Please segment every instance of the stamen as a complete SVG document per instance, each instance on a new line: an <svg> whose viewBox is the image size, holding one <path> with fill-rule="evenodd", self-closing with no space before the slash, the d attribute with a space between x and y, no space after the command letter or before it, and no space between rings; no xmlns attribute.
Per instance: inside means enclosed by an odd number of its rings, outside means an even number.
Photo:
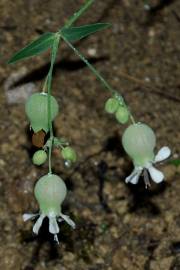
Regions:
<svg viewBox="0 0 180 270"><path fill-rule="evenodd" d="M143 171L143 175L145 184L145 188L147 189L151 186L149 178L149 175L147 169L144 169Z"/></svg>

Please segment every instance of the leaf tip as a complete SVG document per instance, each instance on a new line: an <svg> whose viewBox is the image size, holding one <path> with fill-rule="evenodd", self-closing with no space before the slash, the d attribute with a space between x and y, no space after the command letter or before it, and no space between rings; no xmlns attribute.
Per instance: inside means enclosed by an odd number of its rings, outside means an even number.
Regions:
<svg viewBox="0 0 180 270"><path fill-rule="evenodd" d="M12 59L10 59L5 63L9 65L12 64L13 64L13 63Z"/></svg>

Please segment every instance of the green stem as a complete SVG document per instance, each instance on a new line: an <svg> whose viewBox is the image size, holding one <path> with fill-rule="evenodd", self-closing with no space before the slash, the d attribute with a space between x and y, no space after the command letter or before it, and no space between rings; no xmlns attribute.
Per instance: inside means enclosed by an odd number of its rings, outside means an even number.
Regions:
<svg viewBox="0 0 180 270"><path fill-rule="evenodd" d="M114 95L118 94L117 93L106 81L100 74L90 63L74 46L63 36L62 37L64 40L68 45L80 58L89 68L101 82L105 87L107 89Z"/></svg>
<svg viewBox="0 0 180 270"><path fill-rule="evenodd" d="M57 35L57 38L55 38L51 52L51 63L50 68L43 87L43 92L45 92L47 87L48 93L48 124L50 132L50 142L48 155L49 163L49 173L52 173L52 161L51 163L52 149L54 136L53 132L53 128L51 118L51 101L50 96L51 98L51 91L52 77L53 69L56 58L57 53L59 45L60 37L59 32ZM65 26L66 27L70 27L95 1L96 0L87 0L82 6L67 22Z"/></svg>
<svg viewBox="0 0 180 270"><path fill-rule="evenodd" d="M48 76L47 75L44 83L42 92L45 93L46 93L47 85L48 80Z"/></svg>
<svg viewBox="0 0 180 270"><path fill-rule="evenodd" d="M47 76L47 80L48 98L48 124L50 132L50 138L49 153L48 151L49 157L49 173L52 173L52 164L51 160L52 152L53 138L54 138L51 114L51 91L52 77L53 69L56 58L57 53L60 39L60 36L58 35L56 35L56 37L54 41L51 53L51 63L49 71Z"/></svg>
<svg viewBox="0 0 180 270"><path fill-rule="evenodd" d="M71 26L76 20L78 20L81 15L89 9L91 5L96 1L94 0L87 0L81 7L78 11L73 14L73 16L72 16L68 19L66 25L65 23L65 28L67 28ZM49 72L44 83L43 88L43 92L45 93L46 91L48 79Z"/></svg>
<svg viewBox="0 0 180 270"><path fill-rule="evenodd" d="M118 97L119 101L128 109L130 115L130 119L134 125L135 121L134 118L131 113L122 96L109 85L108 83L101 75L90 63L74 46L63 36L62 37L64 40L68 45L79 57L89 68L95 75L108 91L111 92L112 95Z"/></svg>
<svg viewBox="0 0 180 270"><path fill-rule="evenodd" d="M77 12L75 12L73 16L69 18L66 24L65 25L66 28L70 27L84 12L88 10L91 5L96 1L94 0L87 0Z"/></svg>

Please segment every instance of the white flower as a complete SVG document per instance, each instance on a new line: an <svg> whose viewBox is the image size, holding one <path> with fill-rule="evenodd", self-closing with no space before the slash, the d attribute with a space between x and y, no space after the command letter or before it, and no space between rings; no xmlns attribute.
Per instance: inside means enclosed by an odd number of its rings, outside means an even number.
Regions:
<svg viewBox="0 0 180 270"><path fill-rule="evenodd" d="M40 213L38 214L24 214L23 216L23 220L26 221L30 219L33 219L39 216L35 224L34 223L33 232L37 235L45 217L48 217L49 221L49 232L54 235L54 239L59 243L57 235L58 234L60 230L58 224L58 222L65 221L74 229L75 227L75 223L71 220L69 216L62 214L61 209L61 205L64 200L66 196L67 192L66 186L62 179L58 176L50 173L49 174L42 177L36 183L34 191L35 195L40 207Z"/></svg>
<svg viewBox="0 0 180 270"><path fill-rule="evenodd" d="M146 187L150 186L149 173L151 177L155 183L159 183L163 181L164 177L163 173L155 168L153 164L160 162L168 158L171 154L171 150L166 146L160 149L156 156L154 154L154 150L156 143L156 137L152 129L148 125L140 123L138 123L129 126L125 131L122 138L122 143L125 150L132 159L135 167L131 175L126 178L125 181L127 183L137 184L140 176L143 172L144 176L144 179Z"/></svg>
<svg viewBox="0 0 180 270"><path fill-rule="evenodd" d="M147 171L148 171L152 179L155 183L159 183L163 181L164 177L164 174L159 170L154 167L153 164L160 162L166 159L170 156L171 152L171 151L168 146L167 148L166 146L161 148L155 157L154 161L152 162L147 162L143 167L139 166L135 166L134 170L133 171L125 180L126 184L127 183L137 184L140 176L142 173L144 171L144 178L145 184L147 188L150 185L148 175L144 170L146 170Z"/></svg>
<svg viewBox="0 0 180 270"><path fill-rule="evenodd" d="M36 214L24 214L23 216L23 220L26 221L30 219L35 219L37 216L38 218L33 227L33 232L37 235L45 217L48 217L49 219L49 232L54 235L54 240L59 244L58 238L57 234L58 234L60 230L57 222L62 222L63 220L67 222L74 230L76 226L75 224L71 219L70 217L61 213L59 213L59 216L54 215L53 211L51 214L51 212L47 215L42 214L44 213Z"/></svg>

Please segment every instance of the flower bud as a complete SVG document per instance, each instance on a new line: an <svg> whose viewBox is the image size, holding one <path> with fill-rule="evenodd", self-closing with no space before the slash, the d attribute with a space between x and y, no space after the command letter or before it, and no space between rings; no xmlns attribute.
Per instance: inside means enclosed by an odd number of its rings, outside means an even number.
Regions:
<svg viewBox="0 0 180 270"><path fill-rule="evenodd" d="M105 106L105 111L110 114L112 114L116 112L118 108L119 104L118 100L114 98L110 98L106 101Z"/></svg>
<svg viewBox="0 0 180 270"><path fill-rule="evenodd" d="M48 122L48 95L45 93L36 93L32 95L31 95L29 99L27 101L25 107L26 113L31 124L31 126L34 132L36 133L41 130L43 130L47 133L49 129ZM56 100L53 96L52 96L50 97L51 109L51 120L52 122L57 115L59 110L59 108L58 104Z"/></svg>
<svg viewBox="0 0 180 270"><path fill-rule="evenodd" d="M122 143L125 150L128 154L133 160L134 164L137 166L142 166L142 167L147 163L153 161L154 157L154 150L156 142L156 137L153 131L148 125L140 123L136 123L138 124L133 124L128 127L125 131L122 137Z"/></svg>
<svg viewBox="0 0 180 270"><path fill-rule="evenodd" d="M129 112L127 108L123 106L120 106L117 111L115 115L118 122L122 124L124 124L128 122L129 116Z"/></svg>
<svg viewBox="0 0 180 270"><path fill-rule="evenodd" d="M32 160L34 164L39 166L45 163L45 162L47 158L47 154L46 152L42 150L39 150L35 152L33 156Z"/></svg>
<svg viewBox="0 0 180 270"><path fill-rule="evenodd" d="M77 157L76 153L74 149L68 146L68 147L63 148L62 152L61 152L64 159L68 161L75 162L76 162L77 158Z"/></svg>
<svg viewBox="0 0 180 270"><path fill-rule="evenodd" d="M66 196L67 192L66 186L64 182L59 176L53 174L49 174L44 176L39 179L35 186L34 193L37 200L38 201L41 212L45 215L53 215L58 216L61 211L61 205L64 200Z"/></svg>

